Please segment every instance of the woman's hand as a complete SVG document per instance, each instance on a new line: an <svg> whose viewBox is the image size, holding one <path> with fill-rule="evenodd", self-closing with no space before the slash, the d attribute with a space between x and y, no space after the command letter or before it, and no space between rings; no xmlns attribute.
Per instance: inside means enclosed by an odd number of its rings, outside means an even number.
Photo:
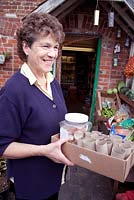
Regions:
<svg viewBox="0 0 134 200"><path fill-rule="evenodd" d="M69 166L73 166L74 164L66 158L64 154L62 153L61 148L62 144L68 141L66 140L68 139L62 139L64 138L60 139L57 141L44 146L45 145L41 145L41 156L43 156L43 155L47 157L57 163L62 163Z"/></svg>

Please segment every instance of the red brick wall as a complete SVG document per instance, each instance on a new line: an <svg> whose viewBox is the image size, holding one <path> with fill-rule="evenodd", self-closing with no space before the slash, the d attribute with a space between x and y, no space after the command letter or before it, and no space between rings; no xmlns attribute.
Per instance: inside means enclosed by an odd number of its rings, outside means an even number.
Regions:
<svg viewBox="0 0 134 200"><path fill-rule="evenodd" d="M30 0L26 1L14 0L6 0L4 1L0 1L0 54L2 54L4 50L5 51L10 53L10 59L5 62L4 64L0 64L0 89L6 81L19 67L21 63L17 55L16 49L16 45L15 34L17 27L21 26L20 25L21 19L28 14L33 10L42 2L44 1L40 0Z"/></svg>
<svg viewBox="0 0 134 200"><path fill-rule="evenodd" d="M94 9L93 9L87 5L83 5L78 8L71 14L67 17L62 22L64 26L64 30L68 32L95 33L102 35L102 47L101 52L100 69L98 85L98 90L105 90L110 87L115 87L118 81L124 78L123 74L123 70L129 56L129 48L124 48L125 38L125 32L120 40L116 38L117 27L116 23L114 28L107 28L107 14L101 9L100 22L100 26L93 26L93 13ZM20 24L21 19L28 14L38 6L43 1L39 0L29 0L25 1L15 0L6 0L0 2L0 36L2 37L2 41L0 38L0 55L3 51L2 43L3 43L4 49L9 52L11 56L10 60L6 61L2 66L0 63L0 88L4 84L7 79L18 69L21 63L18 57L17 58L16 48L15 33L16 29ZM114 46L119 40L121 47L121 51L119 55L119 63L118 67L113 67L112 62ZM60 77L59 72L60 74L60 67L59 69L60 64L58 59L58 65L57 76L58 80Z"/></svg>

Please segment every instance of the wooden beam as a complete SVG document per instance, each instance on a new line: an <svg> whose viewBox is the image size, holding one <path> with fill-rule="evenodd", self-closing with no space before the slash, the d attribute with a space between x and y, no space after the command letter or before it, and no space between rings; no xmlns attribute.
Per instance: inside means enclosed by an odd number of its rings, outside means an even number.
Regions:
<svg viewBox="0 0 134 200"><path fill-rule="evenodd" d="M76 3L75 3L68 9L67 9L58 16L58 19L62 19L66 16L71 12L82 3L86 0L77 0Z"/></svg>
<svg viewBox="0 0 134 200"><path fill-rule="evenodd" d="M124 30L133 41L134 39L134 33L131 32L129 28L128 30L128 26L123 23L122 20L119 19L119 17L115 17L117 18L115 19L117 24L123 29L121 30Z"/></svg>
<svg viewBox="0 0 134 200"><path fill-rule="evenodd" d="M134 29L134 22L126 13L117 3L113 3L112 6L117 12L118 14L119 12L119 14L126 22L131 28L133 31Z"/></svg>
<svg viewBox="0 0 134 200"><path fill-rule="evenodd" d="M70 7L75 3L78 1L76 0L73 0L69 1L65 1L65 2L62 7L60 5L56 10L52 11L52 14L57 17L59 15Z"/></svg>
<svg viewBox="0 0 134 200"><path fill-rule="evenodd" d="M125 3L133 13L134 15L134 1L132 0L124 0Z"/></svg>
<svg viewBox="0 0 134 200"><path fill-rule="evenodd" d="M123 29L121 30L124 30L133 41L134 39L134 34L129 28L128 30L128 26L125 24L123 22L116 14L115 16L115 20L118 25ZM105 5L107 4L101 4L101 5L103 8L104 9L108 12L109 12L109 8Z"/></svg>
<svg viewBox="0 0 134 200"><path fill-rule="evenodd" d="M51 11L55 9L64 2L67 0L48 0L46 1L42 4L36 9L32 12L41 12L48 13L53 12Z"/></svg>
<svg viewBox="0 0 134 200"><path fill-rule="evenodd" d="M76 51L89 52L95 52L95 49L91 48L78 47L68 46L64 46L63 45L62 50Z"/></svg>
<svg viewBox="0 0 134 200"><path fill-rule="evenodd" d="M102 1L107 2L105 1L110 2L123 2L127 5L127 9L128 7L134 14L134 0L99 0L99 2L104 2Z"/></svg>
<svg viewBox="0 0 134 200"><path fill-rule="evenodd" d="M108 2L112 1L110 2L124 2L124 0L99 0L99 2L105 1L106 3L106 1Z"/></svg>

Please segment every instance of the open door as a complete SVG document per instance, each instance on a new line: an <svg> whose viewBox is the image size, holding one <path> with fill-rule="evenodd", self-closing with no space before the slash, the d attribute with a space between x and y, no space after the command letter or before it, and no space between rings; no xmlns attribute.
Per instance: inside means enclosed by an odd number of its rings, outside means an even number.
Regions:
<svg viewBox="0 0 134 200"><path fill-rule="evenodd" d="M67 38L67 40L64 45L62 51L62 55L61 76L61 85L67 106L68 110L68 112L80 112L85 114L90 115L93 93L94 83L95 79L96 57L96 53L98 40L98 36L84 35L82 38L81 35L73 36L72 35Z"/></svg>

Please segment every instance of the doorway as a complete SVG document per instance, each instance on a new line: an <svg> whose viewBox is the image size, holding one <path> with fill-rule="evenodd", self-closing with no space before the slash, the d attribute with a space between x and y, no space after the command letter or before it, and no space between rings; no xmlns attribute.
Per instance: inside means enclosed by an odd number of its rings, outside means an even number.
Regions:
<svg viewBox="0 0 134 200"><path fill-rule="evenodd" d="M91 52L89 52L83 49L79 48L77 50L72 48L73 49L65 50L63 49L62 53L62 57L61 78L61 85L65 99L68 111L69 112L78 112L83 113L89 115L92 101L93 87L94 81L95 67L96 53L95 51Z"/></svg>

